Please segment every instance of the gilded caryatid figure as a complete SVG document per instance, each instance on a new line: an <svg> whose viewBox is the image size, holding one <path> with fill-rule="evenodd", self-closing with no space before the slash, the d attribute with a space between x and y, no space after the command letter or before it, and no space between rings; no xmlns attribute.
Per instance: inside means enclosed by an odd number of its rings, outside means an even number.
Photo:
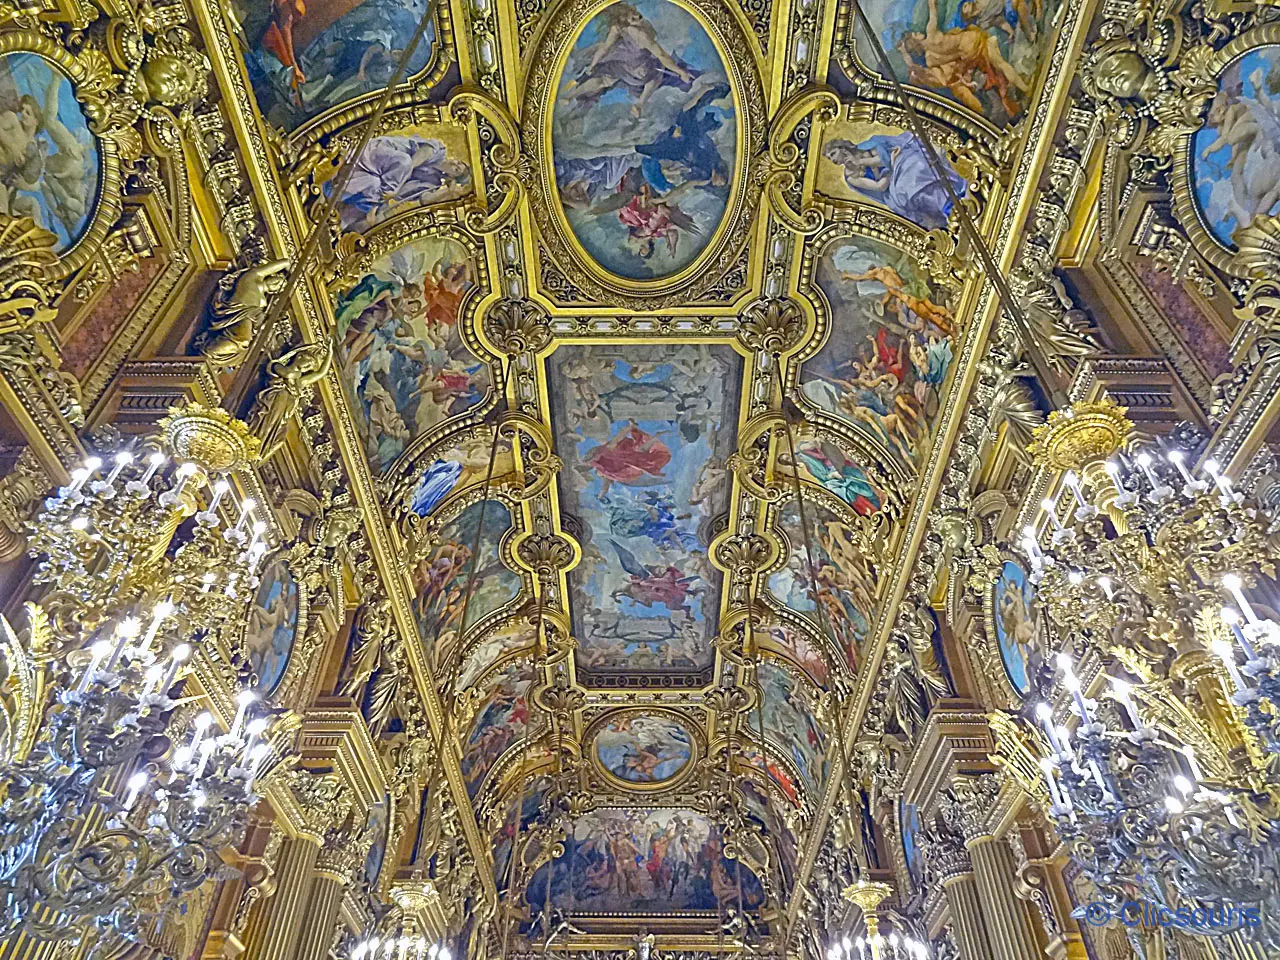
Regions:
<svg viewBox="0 0 1280 960"><path fill-rule="evenodd" d="M203 355L219 367L234 369L244 361L266 315L272 298L283 290L287 281L285 273L289 266L289 260L276 260L230 272L220 279L210 306L210 325L206 341L202 351Z"/></svg>
<svg viewBox="0 0 1280 960"><path fill-rule="evenodd" d="M330 370L332 359L332 345L328 342L301 344L267 363L267 383L258 396L248 418L249 429L262 441L265 459L280 446L282 430L287 421L297 413L306 390L323 378Z"/></svg>

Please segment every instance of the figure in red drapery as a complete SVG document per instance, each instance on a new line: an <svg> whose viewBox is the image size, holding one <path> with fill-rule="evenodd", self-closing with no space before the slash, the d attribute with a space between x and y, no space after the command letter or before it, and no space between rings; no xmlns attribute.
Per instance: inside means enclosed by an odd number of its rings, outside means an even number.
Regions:
<svg viewBox="0 0 1280 960"><path fill-rule="evenodd" d="M671 451L655 436L648 435L640 429L635 421L631 419L627 428L619 432L613 439L591 451L588 462L602 478L600 498L606 497L611 486L615 482L629 485L638 483L646 477L661 478L663 469L671 461Z"/></svg>

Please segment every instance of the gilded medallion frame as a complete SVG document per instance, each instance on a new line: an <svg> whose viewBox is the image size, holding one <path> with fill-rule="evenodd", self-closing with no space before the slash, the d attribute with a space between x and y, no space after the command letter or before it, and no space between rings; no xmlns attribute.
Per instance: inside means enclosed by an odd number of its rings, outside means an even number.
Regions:
<svg viewBox="0 0 1280 960"><path fill-rule="evenodd" d="M304 578L298 575L291 560L291 551L285 545L262 561L262 570L264 574L273 564L280 563L288 573L297 592L297 608L295 622L288 656L276 682L269 691L262 690L260 686L255 688L261 698L268 702L274 702L282 693L289 692L297 676L307 668L297 653L311 625L311 595ZM246 615L243 627L236 635L238 647L248 660L249 653L248 642L249 619ZM255 587L248 604L256 604L260 587ZM263 682L259 676L259 686Z"/></svg>
<svg viewBox="0 0 1280 960"><path fill-rule="evenodd" d="M550 25L533 42L522 114L522 140L533 159L534 170L529 182L530 205L540 238L552 260L565 271L584 297L632 310L653 310L694 301L734 264L753 229L764 183L767 112L759 65L752 54L755 44L731 10L711 0L663 0L684 10L701 26L717 51L728 78L736 110L736 155L728 203L710 241L690 264L670 276L649 280L630 280L608 272L586 251L568 224L556 182L551 132L555 95L574 43L595 16L618 0L566 0L543 18Z"/></svg>
<svg viewBox="0 0 1280 960"><path fill-rule="evenodd" d="M28 54L44 59L55 73L66 79L93 135L98 155L98 165L95 174L98 192L94 207L79 235L42 270L43 279L51 283L68 278L95 257L122 213L124 183L121 168L121 155L129 150L137 135L133 128L112 120L110 108L104 105L113 97L102 77L103 65L90 55L96 52L89 48L82 56L75 55L43 34L25 30L0 33L0 57L15 54ZM105 116L109 124L99 128L92 118Z"/></svg>
<svg viewBox="0 0 1280 960"><path fill-rule="evenodd" d="M627 794L657 793L672 790L692 776L706 750L702 732L690 718L676 711L655 707L630 707L605 712L594 718L584 733L582 741L587 747L593 773L600 777L609 787ZM597 739L604 727L611 722L632 717L656 717L674 722L689 735L690 756L677 772L663 780L651 782L634 782L617 776L605 766L598 753Z"/></svg>
<svg viewBox="0 0 1280 960"><path fill-rule="evenodd" d="M1207 105L1217 94L1224 74L1232 65L1253 51L1274 46L1280 53L1280 23L1271 23L1256 27L1234 38L1219 49L1207 53L1202 62L1196 64L1196 73L1214 85L1205 103L1200 106L1200 123L1196 128L1180 134L1173 155L1170 179L1174 214L1194 247L1210 265L1232 276L1244 278L1252 276L1256 270L1238 249L1232 250L1216 237L1210 227L1196 194L1194 174L1195 159L1193 155L1195 139L1203 129L1207 116ZM1267 216L1257 213L1255 220Z"/></svg>

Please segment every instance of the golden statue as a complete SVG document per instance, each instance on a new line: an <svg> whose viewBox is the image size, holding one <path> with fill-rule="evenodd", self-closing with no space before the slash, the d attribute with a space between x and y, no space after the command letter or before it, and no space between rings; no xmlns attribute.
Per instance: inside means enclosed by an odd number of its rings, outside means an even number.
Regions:
<svg viewBox="0 0 1280 960"><path fill-rule="evenodd" d="M220 279L210 307L211 320L208 337L202 351L204 356L219 366L230 369L238 367L246 358L260 323L267 313L271 298L282 291L287 281L284 273L289 266L289 260L277 260L229 272Z"/></svg>
<svg viewBox="0 0 1280 960"><path fill-rule="evenodd" d="M303 344L268 362L267 367L267 384L259 394L247 419L250 428L262 441L265 458L270 456L281 444L280 434L285 423L296 414L305 391L324 377L330 368L332 360L332 345L327 342Z"/></svg>

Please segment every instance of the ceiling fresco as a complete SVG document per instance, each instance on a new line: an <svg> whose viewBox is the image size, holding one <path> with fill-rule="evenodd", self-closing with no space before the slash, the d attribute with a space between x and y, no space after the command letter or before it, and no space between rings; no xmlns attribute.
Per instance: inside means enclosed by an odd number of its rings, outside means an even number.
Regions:
<svg viewBox="0 0 1280 960"><path fill-rule="evenodd" d="M552 147L559 200L575 239L596 264L610 273L631 280L664 278L682 271L697 259L719 227L726 210L739 148L733 91L718 49L695 15L671 0L638 0L607 5L587 22L570 50L558 85L552 113Z"/></svg>
<svg viewBox="0 0 1280 960"><path fill-rule="evenodd" d="M764 901L759 879L739 862L725 858L722 829L702 814L688 809L604 808L578 818L565 842L567 852L533 877L528 888L529 903L534 906L548 892L553 905L588 922L594 917L661 915L687 911L721 916L726 910L757 909Z"/></svg>
<svg viewBox="0 0 1280 960"><path fill-rule="evenodd" d="M874 0L866 9L893 66L915 93L916 119L898 107L846 3L739 4L731 0L570 0L513 4L509 3L237 2L226 10L221 53L246 79L231 105L262 170L275 232L300 248L317 217L326 217L315 268L303 281L307 336L334 344L323 392L362 504L379 517L371 561L395 574L380 615L399 637L429 725L452 742L440 774L477 853L487 897L508 890L520 936L550 941L637 926L714 939L730 915L749 915L758 930L786 928L826 834L842 755L836 744L865 704L894 616L904 561L920 544L919 515L956 426L955 395L992 320L961 234L961 213L996 244L1010 243L1008 219L1043 120L1032 120L1048 60L1070 37L1058 29L1059 0ZM406 54L406 79L380 109L378 93ZM396 737L408 724L394 717L377 734ZM476 938L497 928L471 921Z"/></svg>
<svg viewBox="0 0 1280 960"><path fill-rule="evenodd" d="M569 576L578 668L585 674L631 672L639 674L696 673L710 665L718 615L720 573L710 563L708 550L714 521L727 507L729 490L724 462L733 449L741 358L728 346L655 345L637 348L598 345L562 347L549 360L554 437L564 465L560 484L562 513L580 532L582 558Z"/></svg>

